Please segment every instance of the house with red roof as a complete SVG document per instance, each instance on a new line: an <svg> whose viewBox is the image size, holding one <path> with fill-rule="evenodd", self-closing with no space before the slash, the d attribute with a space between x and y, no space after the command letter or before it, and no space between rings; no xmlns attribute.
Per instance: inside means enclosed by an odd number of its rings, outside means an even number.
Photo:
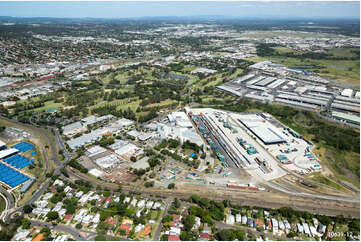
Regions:
<svg viewBox="0 0 361 242"><path fill-rule="evenodd" d="M168 241L180 241L180 237L177 235L169 235L168 237Z"/></svg>
<svg viewBox="0 0 361 242"><path fill-rule="evenodd" d="M172 215L173 217L173 221L179 221L181 219L181 215L174 214Z"/></svg>
<svg viewBox="0 0 361 242"><path fill-rule="evenodd" d="M130 224L122 224L120 227L121 230L124 230L127 236L130 234L131 229L132 225Z"/></svg>
<svg viewBox="0 0 361 242"><path fill-rule="evenodd" d="M73 214L66 214L64 217L64 219L68 221L72 219L73 218Z"/></svg>
<svg viewBox="0 0 361 242"><path fill-rule="evenodd" d="M272 229L272 224L270 220L267 220L267 228L268 230Z"/></svg>
<svg viewBox="0 0 361 242"><path fill-rule="evenodd" d="M106 218L104 222L110 225L116 225L118 222L118 220L110 216L107 218Z"/></svg>
<svg viewBox="0 0 361 242"><path fill-rule="evenodd" d="M207 233L200 233L199 236L200 240L205 241L211 240L211 235Z"/></svg>
<svg viewBox="0 0 361 242"><path fill-rule="evenodd" d="M264 227L264 225L263 221L259 220L260 219L256 219L255 218L254 223L257 227Z"/></svg>

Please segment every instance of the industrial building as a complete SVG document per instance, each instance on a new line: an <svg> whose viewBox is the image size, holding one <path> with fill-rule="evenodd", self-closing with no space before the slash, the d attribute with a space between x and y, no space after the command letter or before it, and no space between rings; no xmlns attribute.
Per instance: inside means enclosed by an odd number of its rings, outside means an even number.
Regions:
<svg viewBox="0 0 361 242"><path fill-rule="evenodd" d="M332 117L338 120L346 122L357 125L360 125L360 116L353 115L345 113L334 111L332 113Z"/></svg>
<svg viewBox="0 0 361 242"><path fill-rule="evenodd" d="M206 141L224 167L243 169L253 176L259 176L266 180L276 179L286 174L279 166L282 165L301 174L305 174L314 171L318 171L321 167L315 156L310 152L312 144L296 132L280 123L270 115L265 113L234 113L206 108L202 109L191 109L189 115L193 120L195 125Z"/></svg>
<svg viewBox="0 0 361 242"><path fill-rule="evenodd" d="M266 122L260 118L256 115L247 115L242 119L238 119L239 123L240 122L266 145L273 144L284 143L286 142L286 138L285 138L283 133L280 131L274 128L270 123Z"/></svg>
<svg viewBox="0 0 361 242"><path fill-rule="evenodd" d="M359 90L355 90L348 88L341 91L337 86L333 86L329 81L309 72L302 70L296 70L290 69L282 65L272 63L271 61L263 61L250 66L251 72L245 75L223 84L216 87L219 90L234 96L249 98L259 102L270 103L275 103L318 112L323 110L326 111L334 111L348 113L350 112L356 115L360 114L360 94ZM352 124L349 121L345 124Z"/></svg>

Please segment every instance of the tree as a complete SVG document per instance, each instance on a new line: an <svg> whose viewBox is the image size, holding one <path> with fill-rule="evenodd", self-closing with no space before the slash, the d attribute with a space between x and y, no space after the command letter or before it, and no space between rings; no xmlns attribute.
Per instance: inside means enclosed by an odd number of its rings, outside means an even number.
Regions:
<svg viewBox="0 0 361 242"><path fill-rule="evenodd" d="M155 186L154 185L154 181L150 182L148 182L144 183L144 186L148 188L151 187Z"/></svg>
<svg viewBox="0 0 361 242"><path fill-rule="evenodd" d="M187 231L191 231L191 230L195 223L195 216L193 215L188 215L182 218L182 222L184 226L184 230Z"/></svg>
<svg viewBox="0 0 361 242"><path fill-rule="evenodd" d="M162 234L160 238L160 241L168 241L168 235L166 234Z"/></svg>
<svg viewBox="0 0 361 242"><path fill-rule="evenodd" d="M26 215L27 214L31 213L33 209L33 207L31 205L27 204L23 207L23 210Z"/></svg>
<svg viewBox="0 0 361 242"><path fill-rule="evenodd" d="M59 218L59 216L58 212L53 211L49 211L51 212L48 212L46 216L47 216L48 220L51 221L55 220Z"/></svg>
<svg viewBox="0 0 361 242"><path fill-rule="evenodd" d="M21 220L22 224L22 229L29 229L31 224L30 220L29 220L25 218Z"/></svg>
<svg viewBox="0 0 361 242"><path fill-rule="evenodd" d="M45 227L41 229L40 232L40 233L44 234L45 237L49 237L51 233L51 230L47 227Z"/></svg>
<svg viewBox="0 0 361 242"><path fill-rule="evenodd" d="M174 189L175 188L175 184L174 183L171 183L168 185L168 189Z"/></svg>
<svg viewBox="0 0 361 242"><path fill-rule="evenodd" d="M136 162L136 157L132 156L131 155L130 159L132 162Z"/></svg>
<svg viewBox="0 0 361 242"><path fill-rule="evenodd" d="M75 228L80 229L82 228L82 224L81 223L77 223L79 224L76 224Z"/></svg>
<svg viewBox="0 0 361 242"><path fill-rule="evenodd" d="M167 214L167 215L163 217L162 222L163 224L169 222L173 221L173 216L169 214Z"/></svg>
<svg viewBox="0 0 361 242"><path fill-rule="evenodd" d="M98 235L95 237L95 241L106 241L106 239L105 235Z"/></svg>
<svg viewBox="0 0 361 242"><path fill-rule="evenodd" d="M176 208L180 208L181 204L178 198L175 198L173 202L174 207Z"/></svg>

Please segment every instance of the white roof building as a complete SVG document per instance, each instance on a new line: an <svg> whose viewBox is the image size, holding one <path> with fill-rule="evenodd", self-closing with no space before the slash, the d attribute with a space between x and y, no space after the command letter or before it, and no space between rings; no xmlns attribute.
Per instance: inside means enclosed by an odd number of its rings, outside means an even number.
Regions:
<svg viewBox="0 0 361 242"><path fill-rule="evenodd" d="M318 237L319 234L317 232L316 227L312 226L309 226L309 227L311 234L313 237L317 235Z"/></svg>
<svg viewBox="0 0 361 242"><path fill-rule="evenodd" d="M92 215L87 215L83 217L82 222L82 223L87 224L88 224L92 221L93 217Z"/></svg>
<svg viewBox="0 0 361 242"><path fill-rule="evenodd" d="M145 202L147 201L143 200L140 200L137 205L137 207L142 208L145 206Z"/></svg>
<svg viewBox="0 0 361 242"><path fill-rule="evenodd" d="M123 126L124 127L128 127L134 125L134 121L127 119L123 118L116 121L117 124L118 122L118 124Z"/></svg>
<svg viewBox="0 0 361 242"><path fill-rule="evenodd" d="M16 233L12 239L12 241L23 241L27 239L27 237L30 233L30 231L28 230L22 229L17 233Z"/></svg>
<svg viewBox="0 0 361 242"><path fill-rule="evenodd" d="M361 99L360 98L360 91L357 91L355 94L355 98Z"/></svg>
<svg viewBox="0 0 361 242"><path fill-rule="evenodd" d="M56 179L53 184L53 185L64 186L64 182L62 180Z"/></svg>
<svg viewBox="0 0 361 242"><path fill-rule="evenodd" d="M53 195L53 193L49 192L50 193L46 193L43 197L43 200L49 200Z"/></svg>
<svg viewBox="0 0 361 242"><path fill-rule="evenodd" d="M133 153L137 153L137 152L141 151L141 149L135 145L131 143L128 144L116 150L115 149L115 153L121 156L124 155Z"/></svg>
<svg viewBox="0 0 361 242"><path fill-rule="evenodd" d="M187 115L185 112L174 112L168 115L169 122L174 124L179 127L183 127L188 128L192 127L192 124Z"/></svg>
<svg viewBox="0 0 361 242"><path fill-rule="evenodd" d="M247 222L247 218L244 214L244 216L242 216L242 224L246 224Z"/></svg>
<svg viewBox="0 0 361 242"><path fill-rule="evenodd" d="M110 155L96 159L95 162L97 165L103 169L107 169L115 166L116 165L121 163L121 159L119 159L116 155L112 154L110 154Z"/></svg>
<svg viewBox="0 0 361 242"><path fill-rule="evenodd" d="M285 226L283 222L281 221L279 221L279 228L280 230L284 230L285 228Z"/></svg>
<svg viewBox="0 0 361 242"><path fill-rule="evenodd" d="M88 157L90 157L103 153L107 151L106 149L100 146L96 145L94 146L93 146L87 149L88 155Z"/></svg>
<svg viewBox="0 0 361 242"><path fill-rule="evenodd" d="M144 225L143 224L139 224L134 228L134 232L137 233L141 231L144 227Z"/></svg>
<svg viewBox="0 0 361 242"><path fill-rule="evenodd" d="M344 89L341 93L342 96L351 97L353 93L353 90L351 89Z"/></svg>
<svg viewBox="0 0 361 242"><path fill-rule="evenodd" d="M88 173L96 177L102 177L104 174L105 173L95 168L94 168L90 170L89 169Z"/></svg>
<svg viewBox="0 0 361 242"><path fill-rule="evenodd" d="M66 210L67 209L62 208L64 209L60 209L58 213L59 217L62 218L63 218L64 214L65 216Z"/></svg>
<svg viewBox="0 0 361 242"><path fill-rule="evenodd" d="M195 222L194 227L195 229L199 228L199 227L201 224L201 219L199 217L195 217Z"/></svg>
<svg viewBox="0 0 361 242"><path fill-rule="evenodd" d="M302 223L304 231L304 233L310 236L311 236L311 231L310 233L309 227L307 223Z"/></svg>
<svg viewBox="0 0 361 242"><path fill-rule="evenodd" d="M75 196L75 197L79 198L85 193L82 191L80 191L76 193Z"/></svg>
<svg viewBox="0 0 361 242"><path fill-rule="evenodd" d="M180 235L181 231L181 229L176 227L171 227L169 231L169 234L172 235Z"/></svg>
<svg viewBox="0 0 361 242"><path fill-rule="evenodd" d="M100 220L100 215L98 212L93 218L92 222L96 224L98 224Z"/></svg>
<svg viewBox="0 0 361 242"><path fill-rule="evenodd" d="M299 223L297 223L296 226L297 226L297 230L299 233L303 233L304 230L302 225Z"/></svg>
<svg viewBox="0 0 361 242"><path fill-rule="evenodd" d="M146 207L147 209L151 209L154 204L154 202L150 200L150 201L147 202Z"/></svg>
<svg viewBox="0 0 361 242"><path fill-rule="evenodd" d="M228 224L233 225L235 222L235 217L233 215L229 215L226 220L226 224Z"/></svg>
<svg viewBox="0 0 361 242"><path fill-rule="evenodd" d="M1 150L0 153L0 159L6 158L7 157L11 155L13 155L19 152L20 151L14 148L9 148L11 149Z"/></svg>
<svg viewBox="0 0 361 242"><path fill-rule="evenodd" d="M155 202L152 208L154 210L155 210L161 207L161 204L159 202Z"/></svg>
<svg viewBox="0 0 361 242"><path fill-rule="evenodd" d="M237 223L241 223L242 221L242 216L240 214L236 214L236 221Z"/></svg>
<svg viewBox="0 0 361 242"><path fill-rule="evenodd" d="M71 124L70 124L62 127L63 133L63 134L67 136L69 135L73 135L79 132L80 132L83 127L81 123L82 122L76 122Z"/></svg>
<svg viewBox="0 0 361 242"><path fill-rule="evenodd" d="M131 206L135 207L137 203L137 199L133 198L133 199L130 204Z"/></svg>

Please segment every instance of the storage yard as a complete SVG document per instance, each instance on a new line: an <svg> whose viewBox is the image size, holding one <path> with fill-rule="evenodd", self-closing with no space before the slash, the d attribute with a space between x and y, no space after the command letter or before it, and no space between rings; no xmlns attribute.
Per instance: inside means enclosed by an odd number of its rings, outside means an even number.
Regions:
<svg viewBox="0 0 361 242"><path fill-rule="evenodd" d="M296 132L280 123L271 116L264 113L242 113L238 114L212 109L205 108L203 109L191 109L188 114L203 137L208 142L208 147L223 164L222 170L230 170L234 173L247 172L251 178L247 180L257 183L277 179L287 174L287 170L301 174L305 174L322 169L312 152L312 144ZM240 182L239 178L236 182Z"/></svg>
<svg viewBox="0 0 361 242"><path fill-rule="evenodd" d="M359 127L360 121L359 117L360 113L360 91L347 88L343 89L338 87L331 82L309 72L302 70L288 68L282 65L275 64L269 61L263 61L250 66L252 72L244 76L242 76L232 81L216 87L220 90L236 96L250 98L258 101L270 103L277 103L315 111L329 111L328 117L336 121L344 123L357 128ZM334 112L342 113L347 116L334 115Z"/></svg>

